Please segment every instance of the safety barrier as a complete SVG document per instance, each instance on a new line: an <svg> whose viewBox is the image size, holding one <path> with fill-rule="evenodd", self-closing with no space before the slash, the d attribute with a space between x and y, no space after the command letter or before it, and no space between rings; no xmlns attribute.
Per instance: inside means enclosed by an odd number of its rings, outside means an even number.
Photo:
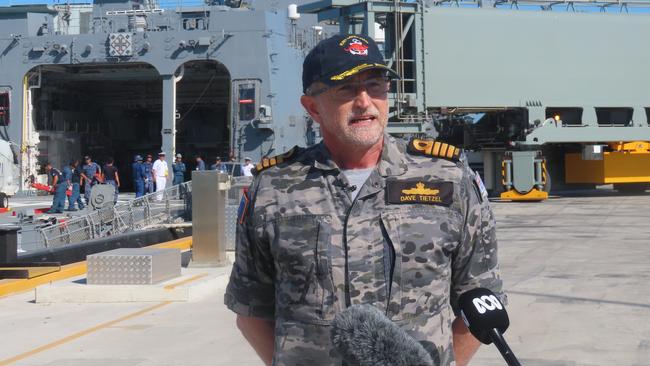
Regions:
<svg viewBox="0 0 650 366"><path fill-rule="evenodd" d="M154 192L127 202L120 203L114 206L103 208L82 216L75 217L53 225L38 229L45 248L57 247L132 231L141 230L162 225L181 224L191 221L191 200L192 186L190 181L179 185L171 186L160 192Z"/></svg>
<svg viewBox="0 0 650 366"><path fill-rule="evenodd" d="M161 192L154 192L133 200L97 210L86 215L70 218L65 221L36 229L36 239L42 241L43 247L52 248L137 230L142 230L162 225L187 224L191 223L192 217L192 186L191 181L169 187ZM237 213L242 194L252 181L252 177L233 177L226 201L225 225L227 249L234 250Z"/></svg>

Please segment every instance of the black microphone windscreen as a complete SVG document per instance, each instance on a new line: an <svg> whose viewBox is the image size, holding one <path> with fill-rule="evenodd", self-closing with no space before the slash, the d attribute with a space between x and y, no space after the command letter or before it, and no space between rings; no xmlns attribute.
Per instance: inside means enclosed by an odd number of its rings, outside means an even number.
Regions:
<svg viewBox="0 0 650 366"><path fill-rule="evenodd" d="M370 305L354 305L337 314L332 323L331 336L333 345L347 363L354 365L367 366L432 366L439 364L434 362L431 356L422 345L384 315L381 311ZM437 352L436 347L430 347L432 352ZM434 358L440 358L437 353Z"/></svg>
<svg viewBox="0 0 650 366"><path fill-rule="evenodd" d="M463 293L458 300L459 307L463 318L471 333L480 341L485 344L493 343L490 336L490 331L496 329L503 333L506 331L509 325L509 319L505 308L496 295L490 290L483 288L476 288Z"/></svg>

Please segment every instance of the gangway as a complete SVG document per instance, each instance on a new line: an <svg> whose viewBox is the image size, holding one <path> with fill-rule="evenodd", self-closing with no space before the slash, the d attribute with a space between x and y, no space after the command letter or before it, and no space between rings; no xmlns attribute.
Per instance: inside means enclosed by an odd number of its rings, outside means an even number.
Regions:
<svg viewBox="0 0 650 366"><path fill-rule="evenodd" d="M144 230L166 225L191 224L191 202L192 186L191 181L169 187L159 192L154 192L132 200L96 210L87 214L69 219L50 226L36 229L46 248L54 248L81 242L139 230Z"/></svg>

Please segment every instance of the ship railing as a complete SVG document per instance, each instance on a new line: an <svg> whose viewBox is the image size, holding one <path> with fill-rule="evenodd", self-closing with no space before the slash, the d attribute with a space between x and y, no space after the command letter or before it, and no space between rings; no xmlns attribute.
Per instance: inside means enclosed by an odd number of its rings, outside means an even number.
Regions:
<svg viewBox="0 0 650 366"><path fill-rule="evenodd" d="M191 181L169 187L160 192L154 192L130 201L118 203L114 206L99 209L82 216L73 217L49 226L36 229L37 234L45 248L54 248L139 230L145 230L160 227L189 226L192 220L192 186ZM225 221L227 249L234 250L235 246L235 235L238 210L242 195L248 189L253 177L231 177L231 185L227 194Z"/></svg>
<svg viewBox="0 0 650 366"><path fill-rule="evenodd" d="M190 181L169 187L159 192L154 192L126 202L122 202L113 206L97 209L88 214L60 221L57 224L38 229L41 238L45 247L53 248L111 236L133 231L142 230L168 225L189 224L191 220L191 198L192 186Z"/></svg>

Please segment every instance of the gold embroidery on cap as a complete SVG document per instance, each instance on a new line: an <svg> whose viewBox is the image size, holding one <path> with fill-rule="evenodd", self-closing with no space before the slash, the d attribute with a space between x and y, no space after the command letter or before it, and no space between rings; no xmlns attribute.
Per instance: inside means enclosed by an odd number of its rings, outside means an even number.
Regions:
<svg viewBox="0 0 650 366"><path fill-rule="evenodd" d="M343 73L336 75L332 76L329 80L336 81L342 80L348 77L358 73L361 71L370 67L374 67L375 64L371 64L365 63L356 66L353 68L343 72Z"/></svg>

